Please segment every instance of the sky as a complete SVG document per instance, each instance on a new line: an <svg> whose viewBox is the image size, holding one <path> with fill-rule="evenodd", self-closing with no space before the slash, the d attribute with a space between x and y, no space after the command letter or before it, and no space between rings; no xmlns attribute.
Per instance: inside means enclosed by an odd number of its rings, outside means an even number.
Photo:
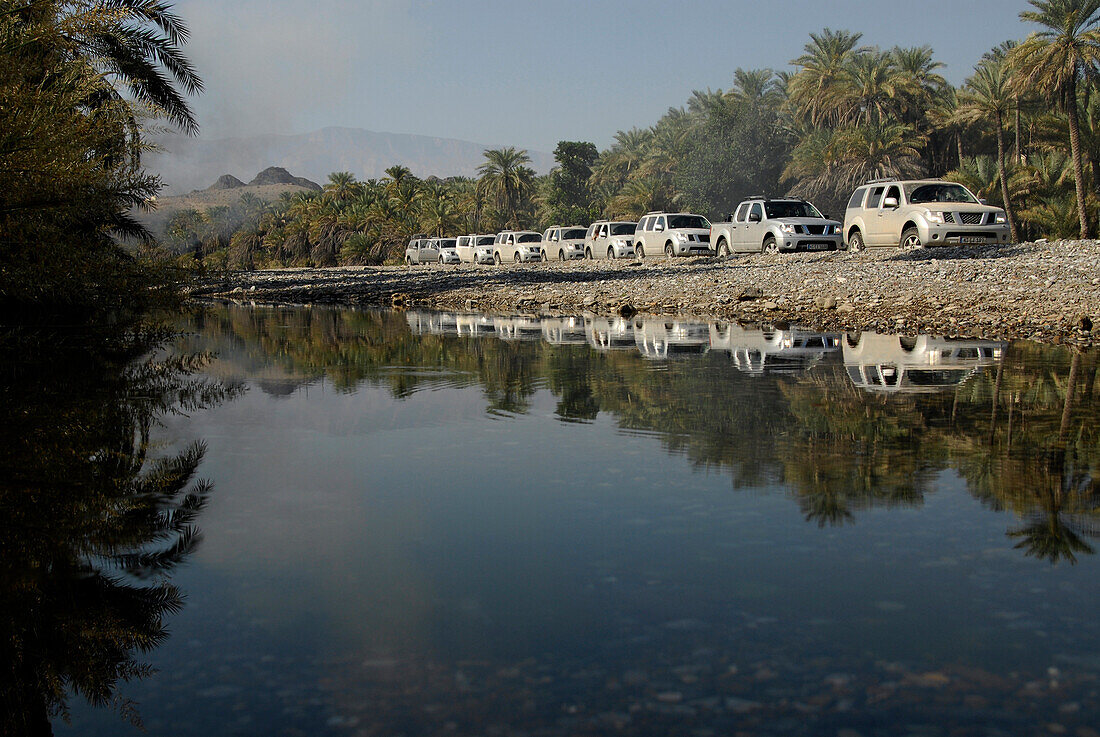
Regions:
<svg viewBox="0 0 1100 737"><path fill-rule="evenodd" d="M205 138L304 133L332 125L449 138L551 152L559 140L588 140L605 149L619 130L653 125L669 107L682 107L694 89L729 89L735 68L788 68L814 33L826 27L863 32L862 42L881 47L931 45L945 68L940 71L953 84L961 84L983 53L1004 40L1024 38L1032 29L1017 16L1030 5L1024 0L922 0L916 3L893 0L637 0L436 0L176 0L174 8L192 30L185 52L203 77L207 91L193 101Z"/></svg>

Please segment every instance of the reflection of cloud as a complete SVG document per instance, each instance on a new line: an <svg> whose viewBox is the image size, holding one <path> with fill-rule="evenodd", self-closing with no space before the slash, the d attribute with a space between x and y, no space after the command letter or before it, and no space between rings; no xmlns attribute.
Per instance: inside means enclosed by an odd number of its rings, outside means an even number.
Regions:
<svg viewBox="0 0 1100 737"><path fill-rule="evenodd" d="M399 63L413 32L406 10L395 0L332 0L323 3L295 4L244 0L230 4L214 0L195 0L180 4L177 10L191 28L191 39L184 49L206 83L206 93L193 101L206 137L231 136L238 133L286 132L317 116L335 116L335 108L347 102L356 72L366 69L373 71L385 63Z"/></svg>

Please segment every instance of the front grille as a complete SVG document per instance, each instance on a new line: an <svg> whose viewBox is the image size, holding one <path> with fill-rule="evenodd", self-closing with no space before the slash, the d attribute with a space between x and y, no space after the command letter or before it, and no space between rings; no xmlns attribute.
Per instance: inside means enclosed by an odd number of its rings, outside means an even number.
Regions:
<svg viewBox="0 0 1100 737"><path fill-rule="evenodd" d="M824 225L803 225L804 233L812 235L824 235L830 226Z"/></svg>
<svg viewBox="0 0 1100 737"><path fill-rule="evenodd" d="M709 233L707 234L699 235L697 239L701 242L708 243L710 242L710 237Z"/></svg>
<svg viewBox="0 0 1100 737"><path fill-rule="evenodd" d="M970 225L980 225L983 223L984 213L961 212L956 214L956 217L960 219L961 224Z"/></svg>

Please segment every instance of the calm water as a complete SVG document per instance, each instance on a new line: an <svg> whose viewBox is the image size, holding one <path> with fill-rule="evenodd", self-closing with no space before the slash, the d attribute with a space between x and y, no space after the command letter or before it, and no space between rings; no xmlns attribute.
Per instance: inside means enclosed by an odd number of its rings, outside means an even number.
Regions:
<svg viewBox="0 0 1100 737"><path fill-rule="evenodd" d="M129 699L152 735L977 735L1060 733L1090 737L1100 722L1100 433L1096 354L1027 344L837 334L675 319L515 318L434 313L216 307L187 318L174 351L214 356L191 376L155 369L169 352L158 352L123 382L109 378L134 357L123 353L89 367L54 356L45 372L15 362L6 396L11 469L46 459L5 493L4 573L9 629L47 632L21 651L22 672L3 681L16 703L37 705L30 683L54 706L53 677L89 692L145 662L158 671L119 685L122 702L95 708L73 695L70 724L53 719L58 735L141 734L126 723ZM151 584L179 589L183 608L130 600ZM148 474L189 461L198 470L153 484ZM154 510L127 501L156 487ZM72 486L101 502L72 504Z"/></svg>

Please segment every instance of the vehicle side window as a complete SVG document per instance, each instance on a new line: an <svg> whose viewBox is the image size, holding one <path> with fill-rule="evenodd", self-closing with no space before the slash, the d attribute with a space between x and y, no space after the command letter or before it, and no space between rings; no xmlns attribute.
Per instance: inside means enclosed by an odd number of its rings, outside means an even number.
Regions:
<svg viewBox="0 0 1100 737"><path fill-rule="evenodd" d="M735 222L745 222L747 215L749 207L749 203L746 202L741 204L738 208L735 217Z"/></svg>
<svg viewBox="0 0 1100 737"><path fill-rule="evenodd" d="M763 209L761 204L757 202L752 204L750 211L750 215L757 215L762 222L763 218Z"/></svg>
<svg viewBox="0 0 1100 737"><path fill-rule="evenodd" d="M871 191L865 206L868 209L877 209L880 205L885 187L874 187Z"/></svg>
<svg viewBox="0 0 1100 737"><path fill-rule="evenodd" d="M890 198L894 198L900 205L901 201L900 189L896 186L891 186L886 192L884 197L884 201Z"/></svg>
<svg viewBox="0 0 1100 737"><path fill-rule="evenodd" d="M587 239L595 239L598 225L594 224L589 227L585 237Z"/></svg>
<svg viewBox="0 0 1100 737"><path fill-rule="evenodd" d="M860 206L867 191L867 188L860 188L855 191L847 206L848 209L858 208Z"/></svg>
<svg viewBox="0 0 1100 737"><path fill-rule="evenodd" d="M664 230L666 227L666 220L665 216L660 216L655 219L654 228L656 230Z"/></svg>

